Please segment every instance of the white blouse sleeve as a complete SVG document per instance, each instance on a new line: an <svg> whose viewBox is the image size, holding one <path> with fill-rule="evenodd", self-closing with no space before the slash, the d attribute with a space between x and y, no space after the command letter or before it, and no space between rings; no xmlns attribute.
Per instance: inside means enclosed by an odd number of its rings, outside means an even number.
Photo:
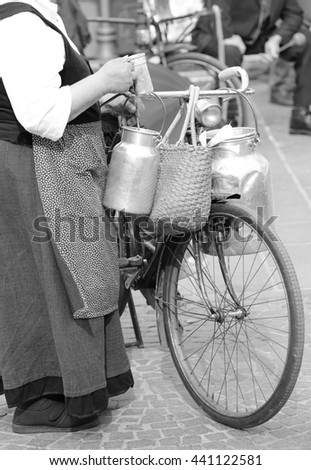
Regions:
<svg viewBox="0 0 311 470"><path fill-rule="evenodd" d="M71 111L71 92L69 86L61 87L61 79L59 73L63 67L65 59L65 51L63 39L61 35L49 27L38 17L32 13L24 12L2 20L0 27L0 75L2 79L16 117L22 126L29 132L55 141L62 137L65 128Z"/></svg>

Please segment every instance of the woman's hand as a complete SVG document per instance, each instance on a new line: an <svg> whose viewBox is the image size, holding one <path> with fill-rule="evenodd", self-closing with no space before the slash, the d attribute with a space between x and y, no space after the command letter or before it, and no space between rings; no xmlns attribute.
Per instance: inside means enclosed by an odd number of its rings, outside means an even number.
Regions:
<svg viewBox="0 0 311 470"><path fill-rule="evenodd" d="M129 125L133 125L136 123L136 119L139 118L144 109L144 105L141 99L132 93L129 92L121 95L109 94L104 96L100 99L101 109L102 113L110 113L115 115L119 115L126 118Z"/></svg>
<svg viewBox="0 0 311 470"><path fill-rule="evenodd" d="M123 57L119 58L113 59L104 64L96 73L97 74L102 75L104 82L109 85L110 89L106 91L113 93L126 93L133 85L136 75L133 64L127 60L128 59Z"/></svg>
<svg viewBox="0 0 311 470"><path fill-rule="evenodd" d="M243 56L246 50L246 46L244 42L240 36L235 34L228 38L226 38L224 39L224 43L225 45L229 45L237 47Z"/></svg>
<svg viewBox="0 0 311 470"><path fill-rule="evenodd" d="M103 96L111 93L116 94L123 94L128 92L133 85L136 78L136 75L133 64L127 60L127 57L123 57L110 60L106 63L98 70L93 74L77 82L70 86L72 98L72 106L68 121L70 121L76 117L82 112L97 101Z"/></svg>
<svg viewBox="0 0 311 470"><path fill-rule="evenodd" d="M276 34L269 38L265 44L265 54L267 62L271 62L279 57L280 51L280 46L282 39L280 35Z"/></svg>

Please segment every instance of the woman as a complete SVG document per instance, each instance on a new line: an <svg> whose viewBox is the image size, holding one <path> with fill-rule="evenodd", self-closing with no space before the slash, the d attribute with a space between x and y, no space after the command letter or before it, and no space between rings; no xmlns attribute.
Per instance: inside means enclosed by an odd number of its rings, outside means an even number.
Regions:
<svg viewBox="0 0 311 470"><path fill-rule="evenodd" d="M98 414L107 407L109 397L124 392L134 384L125 350L117 307L118 302L119 278L116 240L108 225L102 205L102 199L107 170L98 102L105 94L126 93L133 84L135 77L132 64L121 58L109 61L94 74L68 37L55 5L48 0L33 0L16 2L0 0L0 249L1 277L0 302L0 393L4 393L9 407L16 407L13 418L13 430L18 433L73 431L98 425Z"/></svg>

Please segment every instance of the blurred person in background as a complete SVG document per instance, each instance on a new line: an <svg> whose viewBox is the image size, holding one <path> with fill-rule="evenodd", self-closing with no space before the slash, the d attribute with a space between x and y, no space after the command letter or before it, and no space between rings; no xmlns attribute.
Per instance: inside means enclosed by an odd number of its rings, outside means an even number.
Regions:
<svg viewBox="0 0 311 470"><path fill-rule="evenodd" d="M311 19L311 4L310 0L297 0L304 13L306 22L307 22L306 27L307 25L310 29Z"/></svg>
<svg viewBox="0 0 311 470"><path fill-rule="evenodd" d="M261 59L271 63L280 57L287 61L294 63L296 77L289 133L311 135L311 116L309 108L311 104L311 32L303 23L303 12L296 0L207 0L207 7L214 3L221 8L224 36L226 65L230 66L241 65L244 54L261 54ZM192 41L197 47L200 52L216 56L217 52L217 42L213 17L205 15L200 17L192 34Z"/></svg>
<svg viewBox="0 0 311 470"><path fill-rule="evenodd" d="M80 4L78 0L57 0L56 2L58 6L58 12L62 19L64 23L67 33L69 37L77 47L79 51L83 54L85 47L89 44L91 40L91 36L89 30L87 20L81 8Z"/></svg>
<svg viewBox="0 0 311 470"><path fill-rule="evenodd" d="M269 79L271 94L271 102L283 105L293 106L296 81L296 76L294 62L287 61L279 57L270 67ZM310 32L311 20L311 4L310 0L297 0L297 2L303 10L303 22L302 29L309 30ZM295 38L300 35L303 33L296 33Z"/></svg>

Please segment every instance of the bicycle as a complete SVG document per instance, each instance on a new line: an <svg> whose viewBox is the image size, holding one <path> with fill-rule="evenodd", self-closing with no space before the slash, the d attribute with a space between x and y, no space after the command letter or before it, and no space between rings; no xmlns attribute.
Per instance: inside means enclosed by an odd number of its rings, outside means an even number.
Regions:
<svg viewBox="0 0 311 470"><path fill-rule="evenodd" d="M224 61L224 54L222 26L220 8L214 5L211 10L204 8L179 16L173 15L170 9L169 2L142 0L136 9L136 18L105 18L101 17L89 18L88 21L130 26L135 27L135 50L128 50L129 54L136 52L145 52L149 61L167 67L188 80L202 89L215 89L225 86L236 89L240 87L239 77L224 78L220 83L219 73L227 68ZM219 46L217 58L196 51L196 47L189 42L189 36L194 23L202 14L214 15ZM249 119L248 108L244 101L239 95L235 95L230 102L230 111L226 105L222 106L223 122L231 122L236 126L246 126ZM187 22L177 36L170 39L168 33L168 29L170 25L180 24L182 22Z"/></svg>
<svg viewBox="0 0 311 470"><path fill-rule="evenodd" d="M276 233L237 199L214 196L212 200L209 220L198 230L175 235L162 233L157 236L146 230L141 218L121 212L111 211L110 218L118 233L120 257L120 311L125 308L129 289L139 290L156 310L157 322L160 342L168 347L181 380L196 403L213 419L225 425L235 428L246 428L260 425L270 419L281 410L292 393L299 374L303 354L304 336L304 320L301 293L293 265L285 248ZM183 103L189 104L189 90L176 92L156 92L152 97L165 99L174 97ZM237 93L235 89L201 90L199 94L200 100L211 96L230 97ZM197 121L195 138L202 137L202 125ZM187 141L194 144L193 133L189 131L186 136ZM246 97L253 92L248 88L239 94ZM227 77L233 72L227 69Z"/></svg>

